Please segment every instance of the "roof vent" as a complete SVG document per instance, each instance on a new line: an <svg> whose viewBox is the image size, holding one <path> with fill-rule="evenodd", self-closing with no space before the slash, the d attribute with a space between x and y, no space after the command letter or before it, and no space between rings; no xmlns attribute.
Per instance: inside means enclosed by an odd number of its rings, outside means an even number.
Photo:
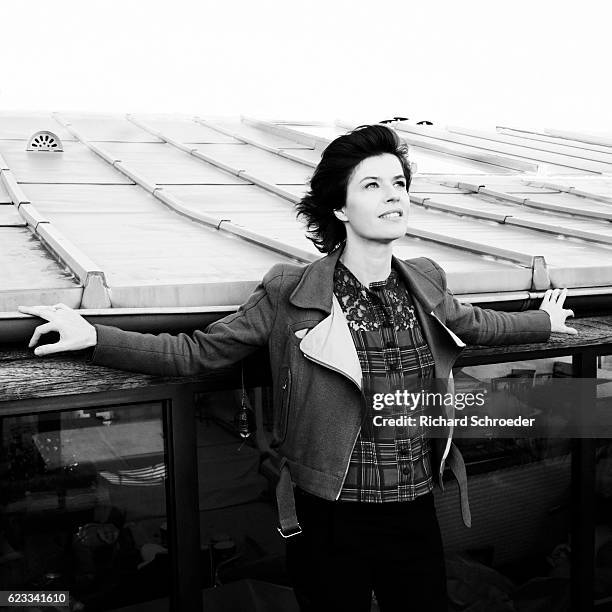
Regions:
<svg viewBox="0 0 612 612"><path fill-rule="evenodd" d="M384 124L397 122L402 121L406 121L409 119L405 117L396 116L390 119L386 119L379 121L380 124Z"/></svg>
<svg viewBox="0 0 612 612"><path fill-rule="evenodd" d="M49 131L43 130L35 133L30 139L27 146L26 151L52 151L63 152L63 146L59 137L55 134Z"/></svg>

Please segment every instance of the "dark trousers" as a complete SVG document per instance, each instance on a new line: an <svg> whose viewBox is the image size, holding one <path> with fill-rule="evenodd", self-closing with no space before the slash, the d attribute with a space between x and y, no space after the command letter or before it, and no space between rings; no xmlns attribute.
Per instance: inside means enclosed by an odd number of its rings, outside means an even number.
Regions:
<svg viewBox="0 0 612 612"><path fill-rule="evenodd" d="M382 612L447 612L446 578L441 537L432 494L427 494L409 502L381 503L332 502L296 490L297 515L303 532L287 540L287 564L301 612L317 612L346 610L352 612L369 612L373 590Z"/></svg>

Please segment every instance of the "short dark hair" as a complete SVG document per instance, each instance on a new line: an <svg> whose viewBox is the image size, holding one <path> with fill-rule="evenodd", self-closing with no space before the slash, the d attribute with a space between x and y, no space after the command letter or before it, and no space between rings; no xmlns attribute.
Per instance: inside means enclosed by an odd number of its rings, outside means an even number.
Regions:
<svg viewBox="0 0 612 612"><path fill-rule="evenodd" d="M395 131L383 125L376 124L361 126L334 140L326 147L310 181L310 189L296 206L297 216L306 220L307 236L322 253L330 253L346 240L346 230L343 222L334 215L334 211L342 208L346 202L347 187L351 176L356 166L364 159L389 153L395 155L401 163L407 190L411 181L411 172L407 146L403 144Z"/></svg>

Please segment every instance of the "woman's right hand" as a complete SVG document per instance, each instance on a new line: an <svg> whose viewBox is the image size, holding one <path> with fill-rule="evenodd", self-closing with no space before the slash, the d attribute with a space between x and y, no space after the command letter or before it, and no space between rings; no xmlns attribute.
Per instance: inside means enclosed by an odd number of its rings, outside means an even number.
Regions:
<svg viewBox="0 0 612 612"><path fill-rule="evenodd" d="M35 355L42 356L59 352L80 350L94 346L97 342L96 329L74 310L63 304L58 304L54 306L21 306L17 309L23 313L39 317L48 321L36 328L28 346L33 348L38 342L41 335L51 332L59 332L60 338L58 342L39 346L34 351Z"/></svg>

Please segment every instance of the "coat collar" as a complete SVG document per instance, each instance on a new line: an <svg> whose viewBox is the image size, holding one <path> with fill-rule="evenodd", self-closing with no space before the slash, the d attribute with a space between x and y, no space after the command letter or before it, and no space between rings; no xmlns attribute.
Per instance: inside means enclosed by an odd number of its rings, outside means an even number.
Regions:
<svg viewBox="0 0 612 612"><path fill-rule="evenodd" d="M445 298L445 289L437 282L440 275L437 269L431 261L421 258L421 262L426 261L428 266L424 269L415 263L418 260L401 260L393 257L393 265L406 285L412 297L416 298L426 310L430 314Z"/></svg>
<svg viewBox="0 0 612 612"><path fill-rule="evenodd" d="M301 308L323 310L326 314L330 314L332 309L333 287L333 277L336 264L342 253L343 248L339 247L331 253L315 261L306 267L300 280L290 296L289 301L294 305Z"/></svg>
<svg viewBox="0 0 612 612"><path fill-rule="evenodd" d="M306 267L298 284L291 294L289 299L292 304L300 308L321 310L327 314L331 313L332 309L333 287L333 277L336 264L344 249L340 247L328 255L317 260ZM412 297L419 301L429 314L443 301L445 296L443 288L436 280L439 276L433 264L426 260L430 267L423 270L411 260L404 261L393 257L392 264L406 285Z"/></svg>

